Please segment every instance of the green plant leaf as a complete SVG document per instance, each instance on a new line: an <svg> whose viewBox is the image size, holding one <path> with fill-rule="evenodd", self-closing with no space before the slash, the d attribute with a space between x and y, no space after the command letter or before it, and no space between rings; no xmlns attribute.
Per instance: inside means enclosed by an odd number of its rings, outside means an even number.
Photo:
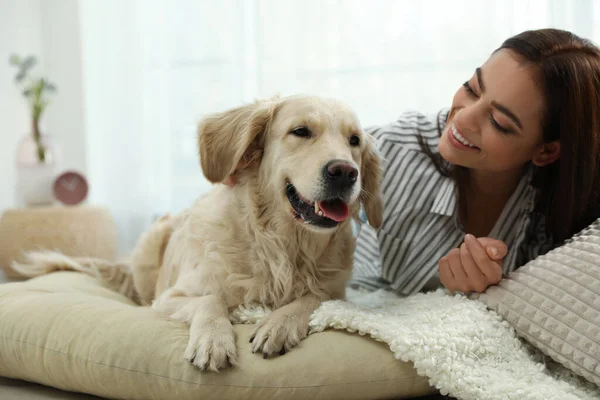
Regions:
<svg viewBox="0 0 600 400"><path fill-rule="evenodd" d="M27 57L22 63L23 68L28 69L30 69L31 68L37 64L37 60L35 56L31 55Z"/></svg>
<svg viewBox="0 0 600 400"><path fill-rule="evenodd" d="M43 88L44 84L44 80L45 79L41 78L37 80L36 79L35 83L32 88L34 94L36 98L40 98Z"/></svg>
<svg viewBox="0 0 600 400"><path fill-rule="evenodd" d="M28 103L30 104L33 117L39 120L39 117L48 103L47 99L44 98L45 92L54 92L57 90L56 85L52 83L44 77L33 77L24 82L23 81L28 78L28 71L37 64L37 59L34 55L30 55L23 59L17 55L14 54L9 57L10 64L18 66L18 71L15 77L15 82L23 84L22 94L28 99Z"/></svg>
<svg viewBox="0 0 600 400"><path fill-rule="evenodd" d="M45 83L45 87L48 91L52 92L55 92L56 90L56 86L53 84L46 81Z"/></svg>
<svg viewBox="0 0 600 400"><path fill-rule="evenodd" d="M24 79L26 75L24 71L20 70L15 77L16 82L20 82Z"/></svg>
<svg viewBox="0 0 600 400"><path fill-rule="evenodd" d="M17 66L19 65L21 61L20 57L16 54L12 54L9 58L9 64L12 65Z"/></svg>

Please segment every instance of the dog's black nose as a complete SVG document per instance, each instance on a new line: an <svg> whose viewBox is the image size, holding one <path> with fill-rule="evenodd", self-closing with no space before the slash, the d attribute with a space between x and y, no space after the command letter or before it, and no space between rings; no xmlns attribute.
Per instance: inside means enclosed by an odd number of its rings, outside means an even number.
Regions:
<svg viewBox="0 0 600 400"><path fill-rule="evenodd" d="M341 188L345 188L351 186L356 182L358 175L358 171L353 164L346 161L338 160L331 160L325 167L323 172L326 182L337 185Z"/></svg>

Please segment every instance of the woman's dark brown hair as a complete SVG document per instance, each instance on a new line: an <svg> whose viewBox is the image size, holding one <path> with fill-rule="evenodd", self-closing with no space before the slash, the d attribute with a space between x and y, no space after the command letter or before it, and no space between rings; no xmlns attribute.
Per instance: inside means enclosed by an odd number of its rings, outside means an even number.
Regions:
<svg viewBox="0 0 600 400"><path fill-rule="evenodd" d="M511 51L522 64L533 66L537 74L537 82L544 96L546 112L540 117L544 142L560 141L561 149L559 160L547 166L535 168L533 185L539 189L536 201L536 212L544 213L547 232L557 245L587 226L600 216L600 49L589 41L566 31L554 29L526 31L506 40L495 52L503 49ZM420 141L423 148L430 156L440 172L455 179L459 188L464 186L465 169L444 163L440 155L429 150L424 141ZM459 189L459 203L461 211L466 208Z"/></svg>

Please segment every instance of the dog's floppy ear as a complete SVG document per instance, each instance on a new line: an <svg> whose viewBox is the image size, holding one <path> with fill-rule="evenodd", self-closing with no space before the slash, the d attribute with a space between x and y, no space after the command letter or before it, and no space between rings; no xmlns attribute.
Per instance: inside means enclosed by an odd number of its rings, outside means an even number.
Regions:
<svg viewBox="0 0 600 400"><path fill-rule="evenodd" d="M260 158L262 151L262 147L260 143L260 137L267 128L273 116L276 101L258 101L254 103L238 107L222 112L211 114L203 118L198 125L198 141L200 161L203 173L208 180L213 183L222 182L233 173L239 163L250 164Z"/></svg>
<svg viewBox="0 0 600 400"><path fill-rule="evenodd" d="M375 150L372 136L367 135L367 144L362 154L361 170L362 182L362 190L360 195L360 199L365 211L369 223L373 228L377 229L382 225L383 211L383 201L380 189L380 184L382 177L382 169L380 157Z"/></svg>

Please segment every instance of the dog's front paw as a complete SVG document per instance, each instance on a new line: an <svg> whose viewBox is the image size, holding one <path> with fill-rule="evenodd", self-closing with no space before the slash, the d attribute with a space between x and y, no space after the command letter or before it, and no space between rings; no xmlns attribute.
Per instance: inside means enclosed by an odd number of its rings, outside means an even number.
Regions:
<svg viewBox="0 0 600 400"><path fill-rule="evenodd" d="M262 352L264 358L277 354L282 355L297 345L307 336L309 328L308 320L297 315L291 316L274 312L259 322L255 331L250 340L252 344L252 353Z"/></svg>
<svg viewBox="0 0 600 400"><path fill-rule="evenodd" d="M221 369L236 365L237 353L233 328L228 319L220 318L214 322L190 329L190 338L184 354L185 359L202 370L211 370L217 372Z"/></svg>

